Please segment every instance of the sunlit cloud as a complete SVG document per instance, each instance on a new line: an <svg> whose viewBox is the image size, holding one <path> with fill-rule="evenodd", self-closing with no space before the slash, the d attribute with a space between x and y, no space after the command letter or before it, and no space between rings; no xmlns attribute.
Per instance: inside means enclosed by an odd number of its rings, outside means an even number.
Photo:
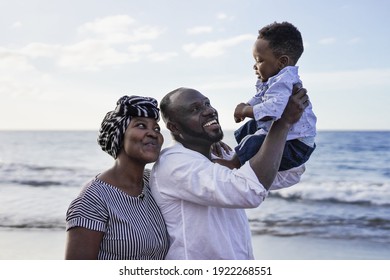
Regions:
<svg viewBox="0 0 390 280"><path fill-rule="evenodd" d="M222 40L208 42L201 44L193 43L187 44L183 46L184 51L188 53L193 57L206 57L206 58L219 56L225 54L229 48L233 47L243 42L248 41L253 41L254 38L253 35L246 34L238 36Z"/></svg>

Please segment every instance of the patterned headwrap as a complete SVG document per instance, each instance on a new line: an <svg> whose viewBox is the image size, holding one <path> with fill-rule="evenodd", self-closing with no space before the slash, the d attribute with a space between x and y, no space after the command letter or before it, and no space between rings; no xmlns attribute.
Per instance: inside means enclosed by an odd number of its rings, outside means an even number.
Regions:
<svg viewBox="0 0 390 280"><path fill-rule="evenodd" d="M142 117L153 118L159 121L159 111L157 102L154 98L148 97L136 96L122 96L117 102L115 110L108 112L102 121L97 140L103 151L109 153L115 160L119 152L122 147L124 134L130 122L132 117Z"/></svg>

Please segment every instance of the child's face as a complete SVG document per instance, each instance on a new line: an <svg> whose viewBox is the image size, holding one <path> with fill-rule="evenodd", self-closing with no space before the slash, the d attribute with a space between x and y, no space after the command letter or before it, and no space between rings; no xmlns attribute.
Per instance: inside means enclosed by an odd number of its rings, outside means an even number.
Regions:
<svg viewBox="0 0 390 280"><path fill-rule="evenodd" d="M253 50L253 56L256 62L253 67L255 71L257 76L262 82L266 82L269 78L277 74L281 68L280 67L279 58L275 57L271 49L267 40L261 39L257 39L254 45Z"/></svg>

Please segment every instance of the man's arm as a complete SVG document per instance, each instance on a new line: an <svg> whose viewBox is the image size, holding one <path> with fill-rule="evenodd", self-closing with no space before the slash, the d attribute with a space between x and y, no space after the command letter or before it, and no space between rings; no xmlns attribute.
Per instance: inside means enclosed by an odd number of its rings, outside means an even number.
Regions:
<svg viewBox="0 0 390 280"><path fill-rule="evenodd" d="M288 103L280 119L273 123L269 132L266 137L262 146L258 152L249 162L260 182L268 190L274 180L279 168L286 140L288 132L292 125L299 120L304 110L308 105L308 98L306 89L298 89L300 86L294 86L294 94L290 96Z"/></svg>

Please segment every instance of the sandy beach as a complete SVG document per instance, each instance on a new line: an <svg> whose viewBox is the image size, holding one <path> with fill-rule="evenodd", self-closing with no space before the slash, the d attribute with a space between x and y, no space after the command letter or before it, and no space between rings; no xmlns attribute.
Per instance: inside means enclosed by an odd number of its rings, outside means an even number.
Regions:
<svg viewBox="0 0 390 280"><path fill-rule="evenodd" d="M253 245L255 258L259 260L390 260L390 245L359 240L338 240L304 237L305 236L293 237L278 237L267 235L253 235ZM0 230L0 260L62 260L64 257L64 252L66 237L66 233L62 231L44 230Z"/></svg>

